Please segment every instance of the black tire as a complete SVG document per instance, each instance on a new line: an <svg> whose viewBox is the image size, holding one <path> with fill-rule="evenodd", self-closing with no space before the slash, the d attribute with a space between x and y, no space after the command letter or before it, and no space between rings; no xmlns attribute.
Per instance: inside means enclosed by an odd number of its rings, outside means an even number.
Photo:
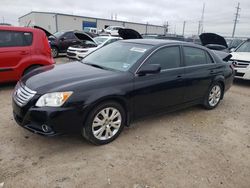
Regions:
<svg viewBox="0 0 250 188"><path fill-rule="evenodd" d="M34 65L28 68L24 71L22 76L23 76L29 73L35 69L41 66L39 65Z"/></svg>
<svg viewBox="0 0 250 188"><path fill-rule="evenodd" d="M112 101L108 101L100 104L95 107L94 108L89 114L85 123L82 129L82 136L88 141L96 145L100 145L107 144L111 142L117 138L122 131L124 127L126 120L126 114L124 109L119 103ZM92 130L92 124L94 123L94 119L97 115L100 112L106 108L113 108L119 111L119 112L121 116L121 122L120 126L118 130L112 137L105 140L97 139ZM106 133L106 128L103 133L102 134ZM104 126L105 128L105 125L101 125Z"/></svg>
<svg viewBox="0 0 250 188"><path fill-rule="evenodd" d="M57 47L53 46L51 48L51 53L53 58L59 57L58 56L59 52Z"/></svg>
<svg viewBox="0 0 250 188"><path fill-rule="evenodd" d="M224 90L222 84L218 82L215 82L209 89L204 100L204 104L203 104L206 109L210 110L216 108L219 104L223 96L224 92ZM210 99L210 94L212 94L214 88L219 88L220 90L220 95L217 95L220 97L216 97L215 100L214 98L214 104L212 105L213 102L210 102L210 100L213 100L213 99ZM218 102L216 99L216 98L218 98Z"/></svg>

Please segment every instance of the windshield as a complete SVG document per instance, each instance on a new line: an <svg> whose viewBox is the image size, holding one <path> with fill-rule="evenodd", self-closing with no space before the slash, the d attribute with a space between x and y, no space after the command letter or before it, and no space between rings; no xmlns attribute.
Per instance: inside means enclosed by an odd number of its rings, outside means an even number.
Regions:
<svg viewBox="0 0 250 188"><path fill-rule="evenodd" d="M147 51L152 47L151 45L147 45L131 43L121 42L116 42L99 49L86 57L86 58L83 59L83 63L89 64L108 69L116 70L121 71L126 71L130 69L146 52Z"/></svg>
<svg viewBox="0 0 250 188"><path fill-rule="evenodd" d="M98 45L100 45L108 39L107 37L95 37L94 40Z"/></svg>
<svg viewBox="0 0 250 188"><path fill-rule="evenodd" d="M239 48L237 48L236 52L250 52L250 41L248 41L244 42Z"/></svg>
<svg viewBox="0 0 250 188"><path fill-rule="evenodd" d="M57 32L53 34L56 38L60 38L65 32Z"/></svg>

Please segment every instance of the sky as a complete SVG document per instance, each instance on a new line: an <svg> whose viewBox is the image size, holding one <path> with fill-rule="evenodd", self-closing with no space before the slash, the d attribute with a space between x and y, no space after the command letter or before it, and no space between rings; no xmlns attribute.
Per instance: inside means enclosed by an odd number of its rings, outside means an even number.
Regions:
<svg viewBox="0 0 250 188"><path fill-rule="evenodd" d="M237 3L240 2L240 14L239 21L237 24L235 36L250 37L250 0L135 0L88 0L41 0L37 1L33 0L0 0L0 22L4 21L18 26L18 17L19 17L31 11L55 12L68 14L111 19L111 14L116 15L118 20L143 23L162 25L167 22L169 23L169 30L171 33L182 34L183 26L183 22L186 21L185 34L190 35L198 33L198 23L201 18L203 3L205 3L204 25L203 27L205 32L214 32L226 36L231 36L235 17Z"/></svg>

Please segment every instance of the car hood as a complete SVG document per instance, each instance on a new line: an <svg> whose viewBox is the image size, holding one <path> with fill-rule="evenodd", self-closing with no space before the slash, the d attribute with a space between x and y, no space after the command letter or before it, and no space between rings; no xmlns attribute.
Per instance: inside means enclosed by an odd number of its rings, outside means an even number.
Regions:
<svg viewBox="0 0 250 188"><path fill-rule="evenodd" d="M142 39L142 36L136 31L132 29L124 28L122 28L118 30L118 33L121 38L126 39Z"/></svg>
<svg viewBox="0 0 250 188"><path fill-rule="evenodd" d="M58 92L67 90L68 91L74 91L77 86L86 83L90 83L95 82L99 80L103 80L105 78L109 78L118 75L118 72L111 71L93 67L89 65L84 64L80 62L73 62L68 64L58 65L54 65L42 67L35 70L23 77L21 81L22 83L32 90L36 91L38 94L42 94L52 92Z"/></svg>
<svg viewBox="0 0 250 188"><path fill-rule="evenodd" d="M46 36L48 37L52 35L52 36L54 35L50 33L50 32L43 28L38 26L34 26L34 28L39 29L45 32Z"/></svg>
<svg viewBox="0 0 250 188"><path fill-rule="evenodd" d="M225 38L217 34L213 33L202 33L199 37L201 42L203 46L214 45L220 45L224 47L224 48L228 48L227 42L226 42Z"/></svg>
<svg viewBox="0 0 250 188"><path fill-rule="evenodd" d="M250 61L250 52L232 52L231 55L232 53L232 58L230 59L235 60L246 61Z"/></svg>

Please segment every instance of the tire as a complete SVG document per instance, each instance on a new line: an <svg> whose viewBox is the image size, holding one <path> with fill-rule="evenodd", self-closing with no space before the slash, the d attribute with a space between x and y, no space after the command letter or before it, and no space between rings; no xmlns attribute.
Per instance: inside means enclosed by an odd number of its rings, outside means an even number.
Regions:
<svg viewBox="0 0 250 188"><path fill-rule="evenodd" d="M54 46L52 46L51 49L51 53L53 58L54 58L58 57L59 51L58 53L58 48Z"/></svg>
<svg viewBox="0 0 250 188"><path fill-rule="evenodd" d="M117 138L124 128L126 116L124 108L118 103L112 101L108 101L103 103L102 103L95 107L89 114L84 126L83 125L82 132L82 136L87 140L96 145L100 145L107 144L111 142ZM104 115L108 115L108 118L105 118ZM112 116L113 114L113 118L112 120Z"/></svg>
<svg viewBox="0 0 250 188"><path fill-rule="evenodd" d="M41 66L39 65L34 65L28 68L24 71L22 76L23 76L29 73L35 69Z"/></svg>
<svg viewBox="0 0 250 188"><path fill-rule="evenodd" d="M213 84L209 89L204 101L204 106L205 108L211 110L209 109L213 109L216 108L219 104L222 98L223 94L223 88L222 84L221 84L217 82Z"/></svg>

